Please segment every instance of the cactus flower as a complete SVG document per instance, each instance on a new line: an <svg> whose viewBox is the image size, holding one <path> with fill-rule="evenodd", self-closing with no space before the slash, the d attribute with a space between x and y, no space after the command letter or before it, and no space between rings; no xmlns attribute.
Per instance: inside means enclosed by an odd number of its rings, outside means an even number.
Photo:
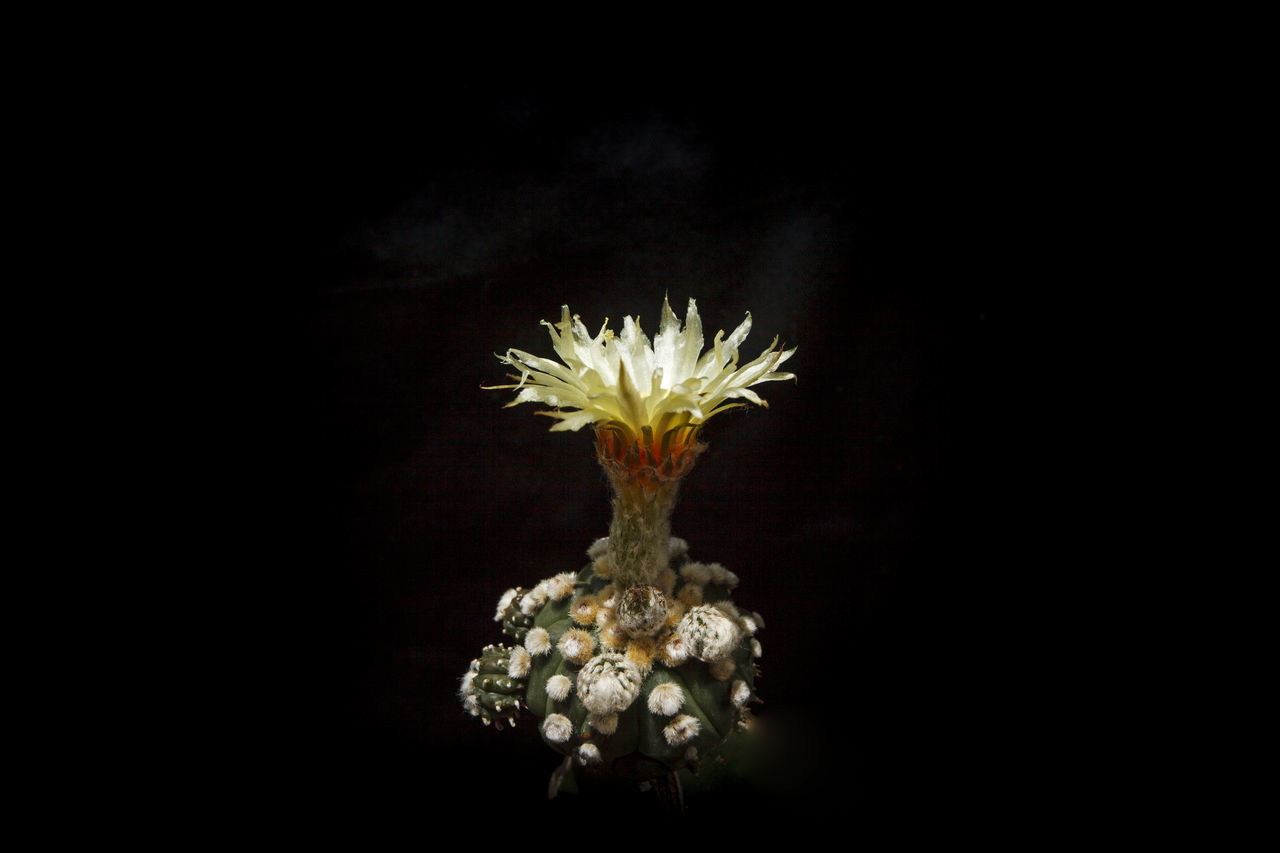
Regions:
<svg viewBox="0 0 1280 853"><path fill-rule="evenodd" d="M703 331L695 300L689 300L683 327L664 297L658 332L651 341L642 331L637 318L625 317L621 332L617 335L605 324L594 338L566 304L559 323L541 322L548 327L555 352L563 363L511 348L498 359L520 371L518 384L486 386L490 389L515 389L518 395L508 406L537 401L555 408L542 413L558 420L551 431L576 431L589 424L615 432L621 449L643 438L651 455L659 457L683 450L700 424L722 411L749 403L768 405L749 387L768 381L795 379L794 375L776 370L796 352L778 347L778 338L754 360L739 368L739 349L752 327L751 313L725 340L723 331L717 332L711 349L703 353Z"/></svg>

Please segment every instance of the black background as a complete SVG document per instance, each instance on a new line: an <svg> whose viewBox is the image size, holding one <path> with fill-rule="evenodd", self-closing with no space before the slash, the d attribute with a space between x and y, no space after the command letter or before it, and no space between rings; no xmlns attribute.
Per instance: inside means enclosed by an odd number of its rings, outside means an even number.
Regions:
<svg viewBox="0 0 1280 853"><path fill-rule="evenodd" d="M684 485L672 525L697 560L721 562L742 578L734 601L765 616L759 718L773 756L769 781L734 793L755 815L893 819L927 809L995 801L1003 789L1000 735L1010 727L1007 662L992 657L998 562L992 538L999 428L992 410L994 338L1008 316L995 288L996 215L983 183L992 154L969 113L886 114L851 96L686 87L599 96L459 90L407 106L349 93L306 110L288 143L270 149L280 172L260 201L284 257L279 372L268 379L280 417L274 436L278 548L270 555L280 588L262 614L270 632L258 656L268 663L265 775L333 814L382 813L411 821L482 814L495 796L521 814L568 807L542 799L556 759L527 716L514 731L495 732L461 712L457 681L483 645L503 639L491 615L503 590L583 566L587 545L607 531L610 492L593 456L589 432L552 434L533 404L504 409L511 392L480 390L505 379L495 354L511 347L551 355L543 319L556 320L564 303L593 330L635 314L652 335L664 294L680 316L689 297L697 300L707 338L753 314L743 359L754 358L776 335L799 350L786 366L799 380L756 386L770 406L716 416L703 432L709 447Z"/></svg>

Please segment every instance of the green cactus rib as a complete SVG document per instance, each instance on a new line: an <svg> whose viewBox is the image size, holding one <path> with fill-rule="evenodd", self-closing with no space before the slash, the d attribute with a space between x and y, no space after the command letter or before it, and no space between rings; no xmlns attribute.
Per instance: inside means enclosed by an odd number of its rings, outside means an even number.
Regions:
<svg viewBox="0 0 1280 853"><path fill-rule="evenodd" d="M513 677L508 673L511 649L501 645L487 646L478 660L478 665L472 683L475 691L476 709L480 717L487 722L504 721L513 724L523 704L520 698L527 690L527 679Z"/></svg>
<svg viewBox="0 0 1280 853"><path fill-rule="evenodd" d="M519 643L523 643L529 630L534 624L534 618L522 612L521 607L524 597L529 591L519 588L516 594L503 612L502 632L514 639Z"/></svg>

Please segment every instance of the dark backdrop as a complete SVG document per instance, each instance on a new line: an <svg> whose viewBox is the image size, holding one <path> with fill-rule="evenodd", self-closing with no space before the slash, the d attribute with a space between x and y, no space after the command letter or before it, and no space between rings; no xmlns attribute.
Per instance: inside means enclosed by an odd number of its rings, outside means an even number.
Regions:
<svg viewBox="0 0 1280 853"><path fill-rule="evenodd" d="M592 328L636 314L651 334L665 293L679 314L696 297L708 338L754 315L743 358L753 358L776 334L799 350L787 366L799 380L756 387L770 406L716 416L703 433L710 445L685 484L672 524L698 560L721 562L742 578L734 600L764 616L760 719L776 760L768 783L739 793L757 814L884 817L995 794L992 735L1009 709L996 701L1006 675L981 655L989 635L991 440L989 341L1002 306L993 302L981 186L946 116L897 124L853 97L687 89L606 99L461 92L404 106L348 95L307 111L300 131L276 151L281 179L263 199L284 251L283 366L269 383L284 413L278 434L280 548L270 556L282 592L268 609L271 715L272 771L334 814L375 808L414 820L469 814L493 795L537 815L555 759L527 716L514 731L494 732L463 713L456 697L458 679L484 644L502 639L492 611L504 589L583 566L587 545L607 532L609 492L586 432L552 435L532 404L504 410L510 392L480 390L506 374L492 354L514 347L551 355L544 320L567 304Z"/></svg>

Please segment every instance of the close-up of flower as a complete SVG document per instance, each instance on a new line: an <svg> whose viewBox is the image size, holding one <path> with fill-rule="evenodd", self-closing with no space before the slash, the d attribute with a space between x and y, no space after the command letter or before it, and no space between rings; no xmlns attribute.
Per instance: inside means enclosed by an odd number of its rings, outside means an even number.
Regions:
<svg viewBox="0 0 1280 853"><path fill-rule="evenodd" d="M753 361L739 367L739 349L752 327L751 313L725 340L723 331L717 332L710 349L703 353L703 331L695 300L690 298L683 326L664 297L658 331L651 342L634 317L625 317L620 334L608 329L608 320L593 338L580 318L563 305L561 320L554 324L544 320L560 362L512 348L498 359L520 371L517 384L486 386L487 390L512 389L518 393L509 406L537 401L555 408L540 413L558 419L551 431L575 431L594 424L603 444L617 438L619 451L641 441L659 461L691 442L698 427L714 415L747 404L768 405L750 386L770 381L794 379L794 375L776 370L796 352L778 346L778 338Z"/></svg>

